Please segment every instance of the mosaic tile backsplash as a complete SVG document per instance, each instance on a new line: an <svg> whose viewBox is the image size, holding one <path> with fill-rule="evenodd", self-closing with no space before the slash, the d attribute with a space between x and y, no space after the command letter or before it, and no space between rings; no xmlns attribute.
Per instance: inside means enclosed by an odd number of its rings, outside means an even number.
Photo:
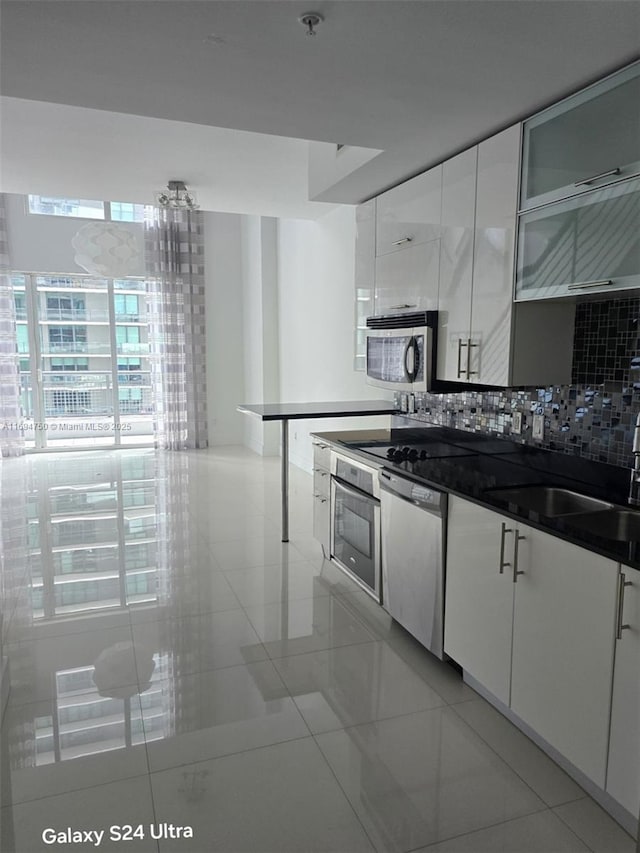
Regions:
<svg viewBox="0 0 640 853"><path fill-rule="evenodd" d="M627 468L631 463L633 429L640 406L640 297L626 297L620 299L579 304L577 309L571 385L553 386L541 388L510 388L481 391L468 390L458 393L416 395L416 413L408 418L471 431L508 436L512 440ZM533 440L532 435L532 414L544 415L544 437L542 441ZM522 433L514 434L513 428L513 412L523 413Z"/></svg>

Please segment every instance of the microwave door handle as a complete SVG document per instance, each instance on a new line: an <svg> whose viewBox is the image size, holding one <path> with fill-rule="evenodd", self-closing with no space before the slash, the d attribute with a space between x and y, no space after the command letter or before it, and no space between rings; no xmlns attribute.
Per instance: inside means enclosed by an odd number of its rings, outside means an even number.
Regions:
<svg viewBox="0 0 640 853"><path fill-rule="evenodd" d="M411 379L414 383L420 371L420 351L418 343L418 339L415 335L413 338L413 345L414 355L413 360L414 366L413 373Z"/></svg>
<svg viewBox="0 0 640 853"><path fill-rule="evenodd" d="M404 362L406 378L408 382L414 382L419 370L419 351L416 337L412 335L405 350L405 362ZM412 353L411 364L411 368L408 367L408 355L410 351Z"/></svg>
<svg viewBox="0 0 640 853"><path fill-rule="evenodd" d="M412 335L408 341L405 348L403 364L404 366L405 378L407 382L413 382L412 378L413 366L410 370L408 363L408 359L409 353L413 349L412 344L414 339Z"/></svg>

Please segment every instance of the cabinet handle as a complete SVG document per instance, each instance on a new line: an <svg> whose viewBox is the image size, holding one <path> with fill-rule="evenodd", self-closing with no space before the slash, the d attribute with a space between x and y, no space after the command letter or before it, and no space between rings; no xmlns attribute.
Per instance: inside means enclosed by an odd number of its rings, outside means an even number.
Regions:
<svg viewBox="0 0 640 853"><path fill-rule="evenodd" d="M526 537L519 534L518 529L515 532L514 546L513 569L513 583L517 583L517 576L525 573L518 570L519 542L526 539Z"/></svg>
<svg viewBox="0 0 640 853"><path fill-rule="evenodd" d="M323 443L317 442L312 442L313 446L324 450L328 448L328 445Z"/></svg>
<svg viewBox="0 0 640 853"><path fill-rule="evenodd" d="M469 364L471 356L471 348L476 348L480 345L474 342L473 344L471 339L468 339L467 344L468 349L467 366L467 377L478 374L478 371L473 371L469 369L470 364Z"/></svg>
<svg viewBox="0 0 640 853"><path fill-rule="evenodd" d="M392 310L405 309L411 308L415 308L418 306L415 304L410 304L404 303L406 304L401 304L389 306Z"/></svg>
<svg viewBox="0 0 640 853"><path fill-rule="evenodd" d="M505 534L514 532L512 528L507 528L505 523L502 521L501 528L501 539L500 550L499 571L500 575L504 573L504 569L511 566L511 562L505 562L504 558L505 546Z"/></svg>
<svg viewBox="0 0 640 853"><path fill-rule="evenodd" d="M461 378L463 374L467 374L467 371L463 370L461 364L462 348L468 346L468 342L464 342L462 339L458 339L457 369L457 378Z"/></svg>
<svg viewBox="0 0 640 853"><path fill-rule="evenodd" d="M629 624L623 624L624 596L624 591L625 587L634 585L632 584L634 583L626 581L626 577L624 573L620 573L619 577L618 596L618 607L617 622L616 637L618 640L622 639L622 631L631 627Z"/></svg>
<svg viewBox="0 0 640 853"><path fill-rule="evenodd" d="M608 286L612 285L613 281L610 279L606 280L598 280L574 283L567 284L566 286L568 290L572 290L579 289L595 287Z"/></svg>
<svg viewBox="0 0 640 853"><path fill-rule="evenodd" d="M412 241L412 237L405 237L395 241L392 241L392 245L395 246L403 245Z"/></svg>
<svg viewBox="0 0 640 853"><path fill-rule="evenodd" d="M602 178L615 175L619 175L621 171L620 167L615 167L615 168L582 180L574 183L574 186L577 187L590 184L595 181Z"/></svg>

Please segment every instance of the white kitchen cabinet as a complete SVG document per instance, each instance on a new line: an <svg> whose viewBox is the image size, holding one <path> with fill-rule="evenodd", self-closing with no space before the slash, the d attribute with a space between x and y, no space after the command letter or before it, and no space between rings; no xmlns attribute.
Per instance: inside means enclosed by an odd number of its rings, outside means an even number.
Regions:
<svg viewBox="0 0 640 853"><path fill-rule="evenodd" d="M329 558L330 542L330 458L331 449L329 444L313 435L312 439L313 457L313 530L314 538L321 544L324 556Z"/></svg>
<svg viewBox="0 0 640 853"><path fill-rule="evenodd" d="M438 294L439 322L437 364L438 378L446 381L467 380L466 369L468 358L467 348L471 337L471 306L477 163L477 146L443 163L439 288Z"/></svg>
<svg viewBox="0 0 640 853"><path fill-rule="evenodd" d="M510 693L512 629L514 590L510 566L501 568L501 562L511 562L504 554L511 551L514 525L497 513L455 496L449 496L447 539L444 651L503 703L508 705Z"/></svg>
<svg viewBox="0 0 640 853"><path fill-rule="evenodd" d="M640 170L640 63L636 63L545 110L524 123L523 173L521 193L521 208L525 210L562 199L637 174Z"/></svg>
<svg viewBox="0 0 640 853"><path fill-rule="evenodd" d="M439 239L442 174L442 166L437 166L379 195L376 200L376 255L380 256L392 252L401 252L417 245Z"/></svg>
<svg viewBox="0 0 640 853"><path fill-rule="evenodd" d="M629 585L620 588L619 632L616 640L609 754L606 789L609 794L635 817L640 814L640 571L622 565L620 581Z"/></svg>
<svg viewBox="0 0 640 853"><path fill-rule="evenodd" d="M571 376L575 307L570 303L513 304L513 280L520 146L520 126L516 124L443 165L442 237L441 241L437 379L502 386L569 383Z"/></svg>
<svg viewBox="0 0 640 853"><path fill-rule="evenodd" d="M640 179L625 181L522 214L519 223L516 300L541 299L601 293L604 299L620 294L616 292L640 287Z"/></svg>
<svg viewBox="0 0 640 853"><path fill-rule="evenodd" d="M601 788L605 787L618 589L618 564L556 537L454 496L449 503L445 621L445 650L463 669L548 743Z"/></svg>
<svg viewBox="0 0 640 853"><path fill-rule="evenodd" d="M401 252L395 252L377 257L375 261L375 314L401 313L405 311L424 310L437 310L438 303L439 241L413 245Z"/></svg>
<svg viewBox="0 0 640 853"><path fill-rule="evenodd" d="M619 564L543 532L517 523L519 533L518 570L514 605L511 686L511 710L597 785L604 789L606 774Z"/></svg>
<svg viewBox="0 0 640 853"><path fill-rule="evenodd" d="M523 385L519 363L525 361L536 369L539 363L540 343L530 352L525 349L526 343L517 337L513 309L513 278L518 181L520 157L520 126L516 125L479 144L477 174L470 341L467 351L467 365L468 381L500 385ZM571 355L564 364L556 363L557 382L570 380ZM544 318L531 318L539 335L545 334ZM538 382L548 380L541 369Z"/></svg>

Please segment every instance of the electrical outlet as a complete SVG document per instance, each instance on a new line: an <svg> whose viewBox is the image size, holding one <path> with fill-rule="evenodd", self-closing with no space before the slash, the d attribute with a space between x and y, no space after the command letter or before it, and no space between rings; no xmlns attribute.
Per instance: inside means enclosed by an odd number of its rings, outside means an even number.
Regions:
<svg viewBox="0 0 640 853"><path fill-rule="evenodd" d="M512 415L512 424L511 431L515 434L521 434L522 430L522 412L514 411Z"/></svg>
<svg viewBox="0 0 640 853"><path fill-rule="evenodd" d="M532 438L535 440L542 440L544 437L544 415L534 414L532 421Z"/></svg>

